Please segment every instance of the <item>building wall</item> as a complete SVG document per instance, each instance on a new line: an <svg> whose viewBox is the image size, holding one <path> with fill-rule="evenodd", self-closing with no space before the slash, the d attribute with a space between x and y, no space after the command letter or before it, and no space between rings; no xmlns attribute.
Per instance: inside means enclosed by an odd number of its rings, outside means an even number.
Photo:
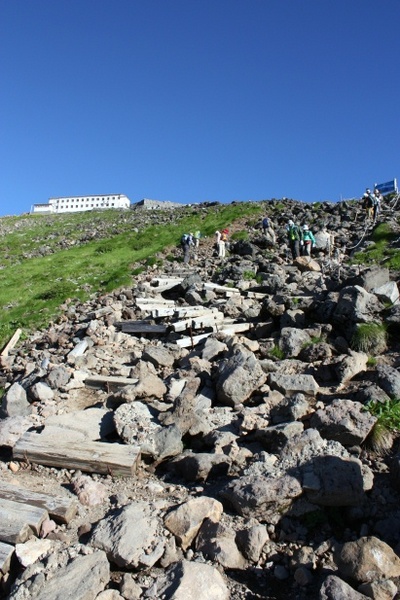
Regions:
<svg viewBox="0 0 400 600"><path fill-rule="evenodd" d="M80 196L54 197L49 199L48 205L42 204L34 204L31 212L35 213L40 212L62 213L71 212L79 212L100 209L108 209L112 208L119 209L130 209L130 200L125 194L110 194L108 195Z"/></svg>

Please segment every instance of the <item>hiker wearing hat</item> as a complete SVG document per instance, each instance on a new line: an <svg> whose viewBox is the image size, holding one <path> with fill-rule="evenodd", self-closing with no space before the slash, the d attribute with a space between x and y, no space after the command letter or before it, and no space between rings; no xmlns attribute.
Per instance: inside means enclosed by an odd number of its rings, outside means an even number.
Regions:
<svg viewBox="0 0 400 600"><path fill-rule="evenodd" d="M303 240L304 244L303 249L303 254L306 256L311 256L311 251L312 249L315 245L315 238L312 232L307 224L303 225Z"/></svg>
<svg viewBox="0 0 400 600"><path fill-rule="evenodd" d="M380 211L381 206L381 202L383 198L381 192L376 188L375 187L373 196L374 200L373 211L373 218L374 222L375 222L377 218Z"/></svg>
<svg viewBox="0 0 400 600"><path fill-rule="evenodd" d="M289 246L292 254L292 258L294 259L300 256L300 245L303 240L303 233L300 227L293 222L293 220L289 220L287 227L287 233Z"/></svg>
<svg viewBox="0 0 400 600"><path fill-rule="evenodd" d="M366 190L362 198L362 207L365 209L366 213L366 217L367 219L371 219L373 215L374 199L374 197L369 188L366 188Z"/></svg>

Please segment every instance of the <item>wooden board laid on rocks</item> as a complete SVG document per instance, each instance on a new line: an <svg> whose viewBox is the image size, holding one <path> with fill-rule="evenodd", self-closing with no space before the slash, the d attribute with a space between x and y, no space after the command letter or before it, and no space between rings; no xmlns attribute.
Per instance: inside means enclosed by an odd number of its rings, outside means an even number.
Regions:
<svg viewBox="0 0 400 600"><path fill-rule="evenodd" d="M12 555L14 554L15 550L14 546L6 543L0 542L0 571L2 574L6 574L9 572L10 568Z"/></svg>
<svg viewBox="0 0 400 600"><path fill-rule="evenodd" d="M98 389L106 388L109 389L117 389L124 386L133 385L138 382L138 378L130 378L119 376L88 375L84 382L87 387Z"/></svg>
<svg viewBox="0 0 400 600"><path fill-rule="evenodd" d="M168 329L166 325L159 324L155 324L143 321L127 321L116 323L123 333L154 334L165 334Z"/></svg>
<svg viewBox="0 0 400 600"><path fill-rule="evenodd" d="M10 500L24 504L28 504L46 510L51 518L57 522L68 524L75 515L77 511L78 506L75 500L71 498L40 493L4 482L0 482L0 500Z"/></svg>
<svg viewBox="0 0 400 600"><path fill-rule="evenodd" d="M45 509L35 506L5 499L0 499L0 541L13 544L25 542L32 534L39 536L41 526L44 520L48 518L48 513Z"/></svg>
<svg viewBox="0 0 400 600"><path fill-rule="evenodd" d="M35 433L26 432L17 442L13 449L13 455L14 459L58 468L77 469L87 472L129 477L135 474L140 457L140 447L129 445L87 441L81 441L79 445L69 443L67 431L64 439L60 440L58 444L54 445L54 439L45 437Z"/></svg>

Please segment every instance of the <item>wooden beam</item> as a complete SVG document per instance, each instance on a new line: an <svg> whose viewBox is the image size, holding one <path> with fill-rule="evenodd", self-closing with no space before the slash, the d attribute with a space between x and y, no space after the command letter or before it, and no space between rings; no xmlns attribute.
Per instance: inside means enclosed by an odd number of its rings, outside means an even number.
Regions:
<svg viewBox="0 0 400 600"><path fill-rule="evenodd" d="M114 476L131 476L135 474L140 457L140 447L129 445L87 441L81 441L77 444L68 441L68 434L66 430L64 439L60 440L34 433L27 432L18 440L13 449L13 458L17 460L59 468L74 469L80 469L86 472L105 474L110 474Z"/></svg>
<svg viewBox="0 0 400 600"><path fill-rule="evenodd" d="M18 328L15 332L9 341L3 349L0 355L0 357L7 357L10 350L14 348L18 341L22 333L22 329Z"/></svg>
<svg viewBox="0 0 400 600"><path fill-rule="evenodd" d="M6 483L0 481L0 501L5 499L24 504L32 505L42 509L47 510L51 518L60 523L69 523L76 513L78 506L76 501L72 498L60 496L56 496L40 493L24 488Z"/></svg>
<svg viewBox="0 0 400 600"><path fill-rule="evenodd" d="M39 537L41 526L44 520L48 518L48 513L45 509L27 504L5 499L0 499L0 541L8 543L18 543L26 541L33 534Z"/></svg>
<svg viewBox="0 0 400 600"><path fill-rule="evenodd" d="M125 321L117 324L121 329L122 332L127 333L146 333L165 334L167 331L167 326L159 324L153 324L148 322L134 321Z"/></svg>
<svg viewBox="0 0 400 600"><path fill-rule="evenodd" d="M116 389L124 386L137 384L138 380L137 378L129 378L117 376L108 376L94 375L90 375L84 380L85 386L96 389Z"/></svg>

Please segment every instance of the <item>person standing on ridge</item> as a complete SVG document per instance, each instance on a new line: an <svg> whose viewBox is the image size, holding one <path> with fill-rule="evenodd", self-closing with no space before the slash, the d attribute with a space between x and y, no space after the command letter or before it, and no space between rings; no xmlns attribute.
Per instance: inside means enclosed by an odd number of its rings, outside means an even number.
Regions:
<svg viewBox="0 0 400 600"><path fill-rule="evenodd" d="M312 232L307 224L306 223L303 227L303 231L304 251L303 251L305 256L311 256L311 253L312 249L315 245L315 238Z"/></svg>
<svg viewBox="0 0 400 600"><path fill-rule="evenodd" d="M300 245L303 240L303 233L300 227L293 222L293 220L289 220L287 227L287 233L289 245L291 252L293 260L294 259L300 256Z"/></svg>
<svg viewBox="0 0 400 600"><path fill-rule="evenodd" d="M381 209L381 202L383 199L382 195L379 190L375 188L373 196L374 200L373 209L373 218L374 222L376 221Z"/></svg>

